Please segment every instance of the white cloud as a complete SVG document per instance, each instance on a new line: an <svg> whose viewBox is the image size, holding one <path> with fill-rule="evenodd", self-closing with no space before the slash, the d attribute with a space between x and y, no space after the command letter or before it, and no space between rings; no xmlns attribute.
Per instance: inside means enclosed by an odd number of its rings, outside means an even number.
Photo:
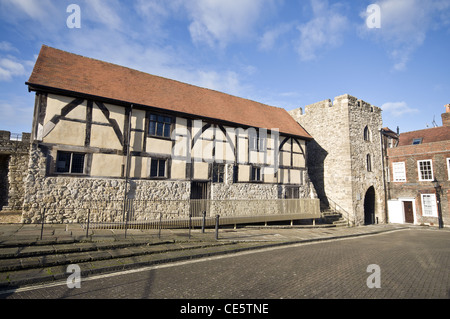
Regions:
<svg viewBox="0 0 450 319"><path fill-rule="evenodd" d="M268 50L273 49L277 40L283 35L287 33L293 29L295 24L291 23L283 23L265 32L261 38L260 37L259 48L262 50Z"/></svg>
<svg viewBox="0 0 450 319"><path fill-rule="evenodd" d="M37 1L33 0L0 0L0 4L5 8L5 12L13 12L18 13L22 16L24 15L33 20L39 21L42 24L49 24L54 21L55 13L55 7L53 3L49 0L41 0ZM17 17L8 16L5 18L12 19Z"/></svg>
<svg viewBox="0 0 450 319"><path fill-rule="evenodd" d="M118 12L120 12L120 6L117 0L89 0L85 1L86 9L83 5L82 12L81 10L82 16L86 13L91 20L100 22L108 28L114 30L119 30L123 29L123 23L121 18Z"/></svg>
<svg viewBox="0 0 450 319"><path fill-rule="evenodd" d="M268 6L272 4L273 0L229 0L225 1L207 0L194 0L185 4L186 9L192 22L189 27L191 37L194 43L205 43L211 47L216 47L217 45L221 48L226 47L230 42L245 39L253 35L255 26L263 11L268 10Z"/></svg>
<svg viewBox="0 0 450 319"><path fill-rule="evenodd" d="M297 28L300 33L300 37L297 51L303 61L313 60L316 59L318 52L324 50L337 47L343 42L343 34L348 25L348 21L347 17L338 12L337 6L330 6L326 0L311 0L312 11L313 15L311 20L304 24L299 25Z"/></svg>
<svg viewBox="0 0 450 319"><path fill-rule="evenodd" d="M11 43L6 41L2 41L1 43L0 41L0 51L7 51L5 52L13 51L18 52L18 51Z"/></svg>
<svg viewBox="0 0 450 319"><path fill-rule="evenodd" d="M389 102L385 103L381 106L382 110L389 113L393 116L395 117L399 117L408 114L413 114L418 112L420 110L409 107L406 102L402 101L403 102Z"/></svg>
<svg viewBox="0 0 450 319"><path fill-rule="evenodd" d="M449 13L450 3L448 0L429 0L425 1L417 0L382 0L375 2L381 7L381 28L377 29L369 29L366 27L365 20L367 16L367 12L362 12L360 16L364 18L364 23L360 28L360 34L364 37L371 37L383 44L387 48L387 52L393 62L393 70L400 71L406 69L407 65L410 60L412 55L418 48L424 44L428 32L432 29L444 25Z"/></svg>
<svg viewBox="0 0 450 319"><path fill-rule="evenodd" d="M0 81L8 81L12 79L13 77L18 76L25 75L25 68L23 64L13 60L11 57L7 57L9 58L0 58Z"/></svg>

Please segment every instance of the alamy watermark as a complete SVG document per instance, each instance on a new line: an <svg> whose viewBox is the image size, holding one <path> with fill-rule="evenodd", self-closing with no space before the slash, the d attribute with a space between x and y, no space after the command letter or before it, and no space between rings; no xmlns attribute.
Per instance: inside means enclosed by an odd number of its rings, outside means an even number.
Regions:
<svg viewBox="0 0 450 319"><path fill-rule="evenodd" d="M70 274L67 279L66 283L68 288L70 289L77 288L81 288L81 270L78 264L72 264L67 267L66 272Z"/></svg>
<svg viewBox="0 0 450 319"><path fill-rule="evenodd" d="M372 29L377 28L377 29L381 28L381 7L377 4L372 4L367 7L367 8L366 12L368 16L367 15L366 22L366 26L370 29Z"/></svg>
<svg viewBox="0 0 450 319"><path fill-rule="evenodd" d="M372 264L367 267L366 271L372 274L367 278L366 283L368 288L370 289L377 288L381 288L381 269L379 265L375 264Z"/></svg>
<svg viewBox="0 0 450 319"><path fill-rule="evenodd" d="M79 5L75 4L71 4L67 7L66 11L67 13L71 13L67 18L66 23L67 27L71 29L76 28L81 28L81 9Z"/></svg>

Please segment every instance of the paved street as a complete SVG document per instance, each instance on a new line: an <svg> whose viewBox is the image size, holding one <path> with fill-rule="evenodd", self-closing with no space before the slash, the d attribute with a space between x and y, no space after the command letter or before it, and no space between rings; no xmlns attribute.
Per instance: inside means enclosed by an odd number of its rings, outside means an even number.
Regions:
<svg viewBox="0 0 450 319"><path fill-rule="evenodd" d="M47 288L35 289L0 296L0 298L17 299L42 298L77 298L88 299L105 298L124 299L134 298L210 299L234 299L325 298L450 298L450 232L446 230L428 229L407 229L382 234L324 242L306 244L216 257L193 261L187 261L177 264L156 266L148 270L113 276L103 276L99 279L82 281L81 288L70 289L64 284ZM373 271L367 271L369 265L379 265L379 288L368 288L367 278L377 274Z"/></svg>

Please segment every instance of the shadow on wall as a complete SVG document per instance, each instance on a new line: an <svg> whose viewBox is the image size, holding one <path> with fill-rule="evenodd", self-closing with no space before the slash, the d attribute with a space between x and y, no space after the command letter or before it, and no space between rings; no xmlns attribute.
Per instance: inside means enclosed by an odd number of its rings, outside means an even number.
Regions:
<svg viewBox="0 0 450 319"><path fill-rule="evenodd" d="M324 181L324 163L325 159L328 155L328 152L324 149L314 140L307 143L307 155L308 153L307 161L307 165L308 169L309 177L313 185L320 200L321 207L325 208L329 207L329 204L325 190Z"/></svg>

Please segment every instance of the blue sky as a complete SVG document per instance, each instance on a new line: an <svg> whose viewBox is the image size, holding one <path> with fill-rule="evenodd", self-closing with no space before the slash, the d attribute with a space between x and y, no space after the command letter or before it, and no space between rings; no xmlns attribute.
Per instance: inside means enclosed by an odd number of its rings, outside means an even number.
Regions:
<svg viewBox="0 0 450 319"><path fill-rule="evenodd" d="M450 103L450 0L382 0L378 1L286 0L139 0L131 1L109 0L0 0L0 129L18 133L30 131L34 102L34 93L29 93L25 84L29 77L42 44L150 73L250 99L289 110L348 93L383 109L383 124L395 130L399 126L401 132L423 129L435 122L440 126L444 105ZM366 22L368 16L367 7L375 3L380 8L381 28L369 28ZM71 3L80 7L80 28L69 28L67 22L73 12L66 9Z"/></svg>

